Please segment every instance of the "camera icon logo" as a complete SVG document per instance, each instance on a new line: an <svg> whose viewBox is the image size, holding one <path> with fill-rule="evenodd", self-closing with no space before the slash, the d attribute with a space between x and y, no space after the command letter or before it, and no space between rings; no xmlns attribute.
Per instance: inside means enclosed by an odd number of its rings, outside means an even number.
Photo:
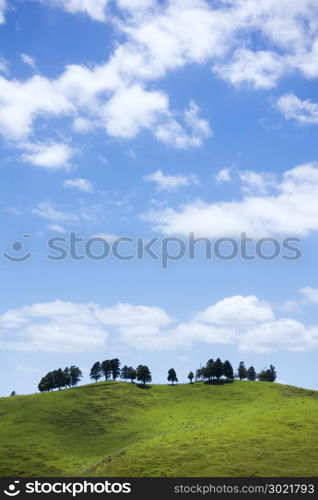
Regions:
<svg viewBox="0 0 318 500"><path fill-rule="evenodd" d="M11 484L8 486L8 490L10 491L4 490L4 494L10 497L14 497L20 494L20 490L17 489L17 485L21 482L19 481L13 481L15 482Z"/></svg>

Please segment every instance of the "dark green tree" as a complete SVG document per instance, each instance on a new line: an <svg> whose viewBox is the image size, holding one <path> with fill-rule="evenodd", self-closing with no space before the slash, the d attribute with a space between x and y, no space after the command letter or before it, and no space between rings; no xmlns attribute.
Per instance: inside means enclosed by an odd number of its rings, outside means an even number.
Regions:
<svg viewBox="0 0 318 500"><path fill-rule="evenodd" d="M127 379L129 379L132 384L137 377L137 373L136 370L132 367L128 367L127 374Z"/></svg>
<svg viewBox="0 0 318 500"><path fill-rule="evenodd" d="M172 383L173 386L174 384L174 382L178 382L178 380L176 372L172 367L170 370L169 368L167 380Z"/></svg>
<svg viewBox="0 0 318 500"><path fill-rule="evenodd" d="M96 382L100 379L102 375L102 371L100 362L95 362L92 368L91 369L90 374L90 378L94 380Z"/></svg>
<svg viewBox="0 0 318 500"><path fill-rule="evenodd" d="M188 375L188 379L189 379L191 385L193 383L194 375L194 374L191 370Z"/></svg>
<svg viewBox="0 0 318 500"><path fill-rule="evenodd" d="M83 376L82 372L78 366L72 365L69 370L70 370L71 381L71 385L72 387L77 386Z"/></svg>
<svg viewBox="0 0 318 500"><path fill-rule="evenodd" d="M243 361L242 360L239 364L238 371L238 376L240 380L246 379L247 375L247 371L245 365Z"/></svg>
<svg viewBox="0 0 318 500"><path fill-rule="evenodd" d="M204 378L209 380L210 381L213 379L214 375L213 367L214 363L214 361L213 359L209 359L205 367L202 369L202 373Z"/></svg>
<svg viewBox="0 0 318 500"><path fill-rule="evenodd" d="M63 374L64 372L65 385L70 388L71 386L71 378L70 369L71 368L67 367L65 368Z"/></svg>
<svg viewBox="0 0 318 500"><path fill-rule="evenodd" d="M104 375L105 379L105 381L108 381L110 378L112 373L112 369L111 360L106 360L102 362L101 366L103 375Z"/></svg>
<svg viewBox="0 0 318 500"><path fill-rule="evenodd" d="M121 379L122 379L126 382L129 377L128 374L129 376L129 368L126 364L121 370Z"/></svg>
<svg viewBox="0 0 318 500"><path fill-rule="evenodd" d="M213 366L213 376L218 380L222 377L223 373L223 366L222 362L219 357L214 363Z"/></svg>
<svg viewBox="0 0 318 500"><path fill-rule="evenodd" d="M145 385L146 383L150 383L152 380L151 373L147 365L139 365L137 368L137 380L141 382Z"/></svg>
<svg viewBox="0 0 318 500"><path fill-rule="evenodd" d="M257 378L261 381L269 382L273 382L275 381L277 376L275 368L273 365L272 366L271 364L269 369L263 369L257 376Z"/></svg>
<svg viewBox="0 0 318 500"><path fill-rule="evenodd" d="M57 370L53 371L55 383L55 387L61 390L61 388L66 387L68 380L69 375L66 376L66 375L62 369L60 368Z"/></svg>
<svg viewBox="0 0 318 500"><path fill-rule="evenodd" d="M110 360L111 366L111 371L114 382L120 375L120 362L118 358Z"/></svg>
<svg viewBox="0 0 318 500"><path fill-rule="evenodd" d="M223 365L223 373L227 380L232 380L234 379L234 375L233 368L231 364L228 360L226 360Z"/></svg>
<svg viewBox="0 0 318 500"><path fill-rule="evenodd" d="M255 381L256 379L256 372L254 367L252 366L248 368L247 373L247 379L250 381Z"/></svg>
<svg viewBox="0 0 318 500"><path fill-rule="evenodd" d="M277 377L277 375L275 367L272 365L270 365L269 374L269 382L275 382L275 381Z"/></svg>

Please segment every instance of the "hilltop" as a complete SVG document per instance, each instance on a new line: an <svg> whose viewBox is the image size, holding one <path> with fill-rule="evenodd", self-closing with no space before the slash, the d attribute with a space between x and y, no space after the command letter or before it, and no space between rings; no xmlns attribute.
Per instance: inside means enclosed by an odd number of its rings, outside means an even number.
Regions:
<svg viewBox="0 0 318 500"><path fill-rule="evenodd" d="M56 392L0 399L0 475L6 476L141 476L318 476L318 450L315 445L318 439L318 392L266 382L238 382L221 385L209 385L201 383L175 386L153 385L146 390L129 383L104 382Z"/></svg>

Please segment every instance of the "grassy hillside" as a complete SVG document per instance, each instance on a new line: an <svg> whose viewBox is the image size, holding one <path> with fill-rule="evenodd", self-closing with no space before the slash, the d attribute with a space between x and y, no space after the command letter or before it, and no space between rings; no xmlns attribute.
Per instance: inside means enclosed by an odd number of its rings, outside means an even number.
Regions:
<svg viewBox="0 0 318 500"><path fill-rule="evenodd" d="M154 386L150 389L142 389L132 384L116 383L100 383L58 392L0 399L0 476L64 476L68 475L119 476L318 476L318 392L275 384L256 382L236 382L232 384L214 386L201 384L173 386Z"/></svg>

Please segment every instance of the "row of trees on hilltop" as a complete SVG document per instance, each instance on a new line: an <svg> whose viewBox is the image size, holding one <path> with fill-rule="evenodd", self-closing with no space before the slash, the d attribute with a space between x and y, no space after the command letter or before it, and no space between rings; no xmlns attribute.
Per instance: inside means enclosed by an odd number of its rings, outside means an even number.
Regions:
<svg viewBox="0 0 318 500"><path fill-rule="evenodd" d="M96 382L104 376L106 381L111 379L114 381L119 377L125 381L130 380L132 383L136 380L144 384L152 382L152 378L151 373L147 365L139 365L136 369L130 366L125 365L121 370L120 367L121 364L118 358L114 358L116 359L106 360L102 362L95 362L91 369L90 374L90 378Z"/></svg>
<svg viewBox="0 0 318 500"><path fill-rule="evenodd" d="M236 379L254 381L257 379L260 381L274 382L277 378L277 374L274 366L271 364L269 369L264 369L257 373L253 365L247 369L243 361L240 362L235 375L231 363L227 360L223 363L219 358L215 361L211 358L205 366L196 370L196 375L191 371L188 375L191 384L193 379L200 380L207 380L210 382L217 380L218 381L221 377L225 377L228 381Z"/></svg>
<svg viewBox="0 0 318 500"><path fill-rule="evenodd" d="M195 374L191 370L187 376L191 384L195 381L206 381L209 383L218 382L222 377L229 381L236 379L254 381L257 379L260 381L275 382L277 376L275 368L272 364L269 369L263 369L258 374L252 365L247 369L243 361L240 362L235 375L231 363L227 360L223 363L219 357L215 361L210 358L205 366L196 370ZM119 377L126 382L128 380L133 384L136 380L144 385L152 381L152 376L149 367L145 365L140 365L136 368L126 365L120 368L121 364L119 358L115 358L101 362L97 361L93 365L90 372L90 378L96 382L104 377L106 381L112 380L116 381ZM76 386L83 376L81 371L78 367L74 365L63 370L60 368L49 373L42 378L38 386L39 392L46 392L67 387L72 387ZM168 372L167 380L173 385L178 382L177 374L174 368L170 368Z"/></svg>
<svg viewBox="0 0 318 500"><path fill-rule="evenodd" d="M47 392L52 391L55 389L59 389L67 387L72 387L76 386L82 377L82 371L78 367L74 365L70 367L67 367L63 370L60 368L49 373L43 377L38 385L39 392Z"/></svg>

